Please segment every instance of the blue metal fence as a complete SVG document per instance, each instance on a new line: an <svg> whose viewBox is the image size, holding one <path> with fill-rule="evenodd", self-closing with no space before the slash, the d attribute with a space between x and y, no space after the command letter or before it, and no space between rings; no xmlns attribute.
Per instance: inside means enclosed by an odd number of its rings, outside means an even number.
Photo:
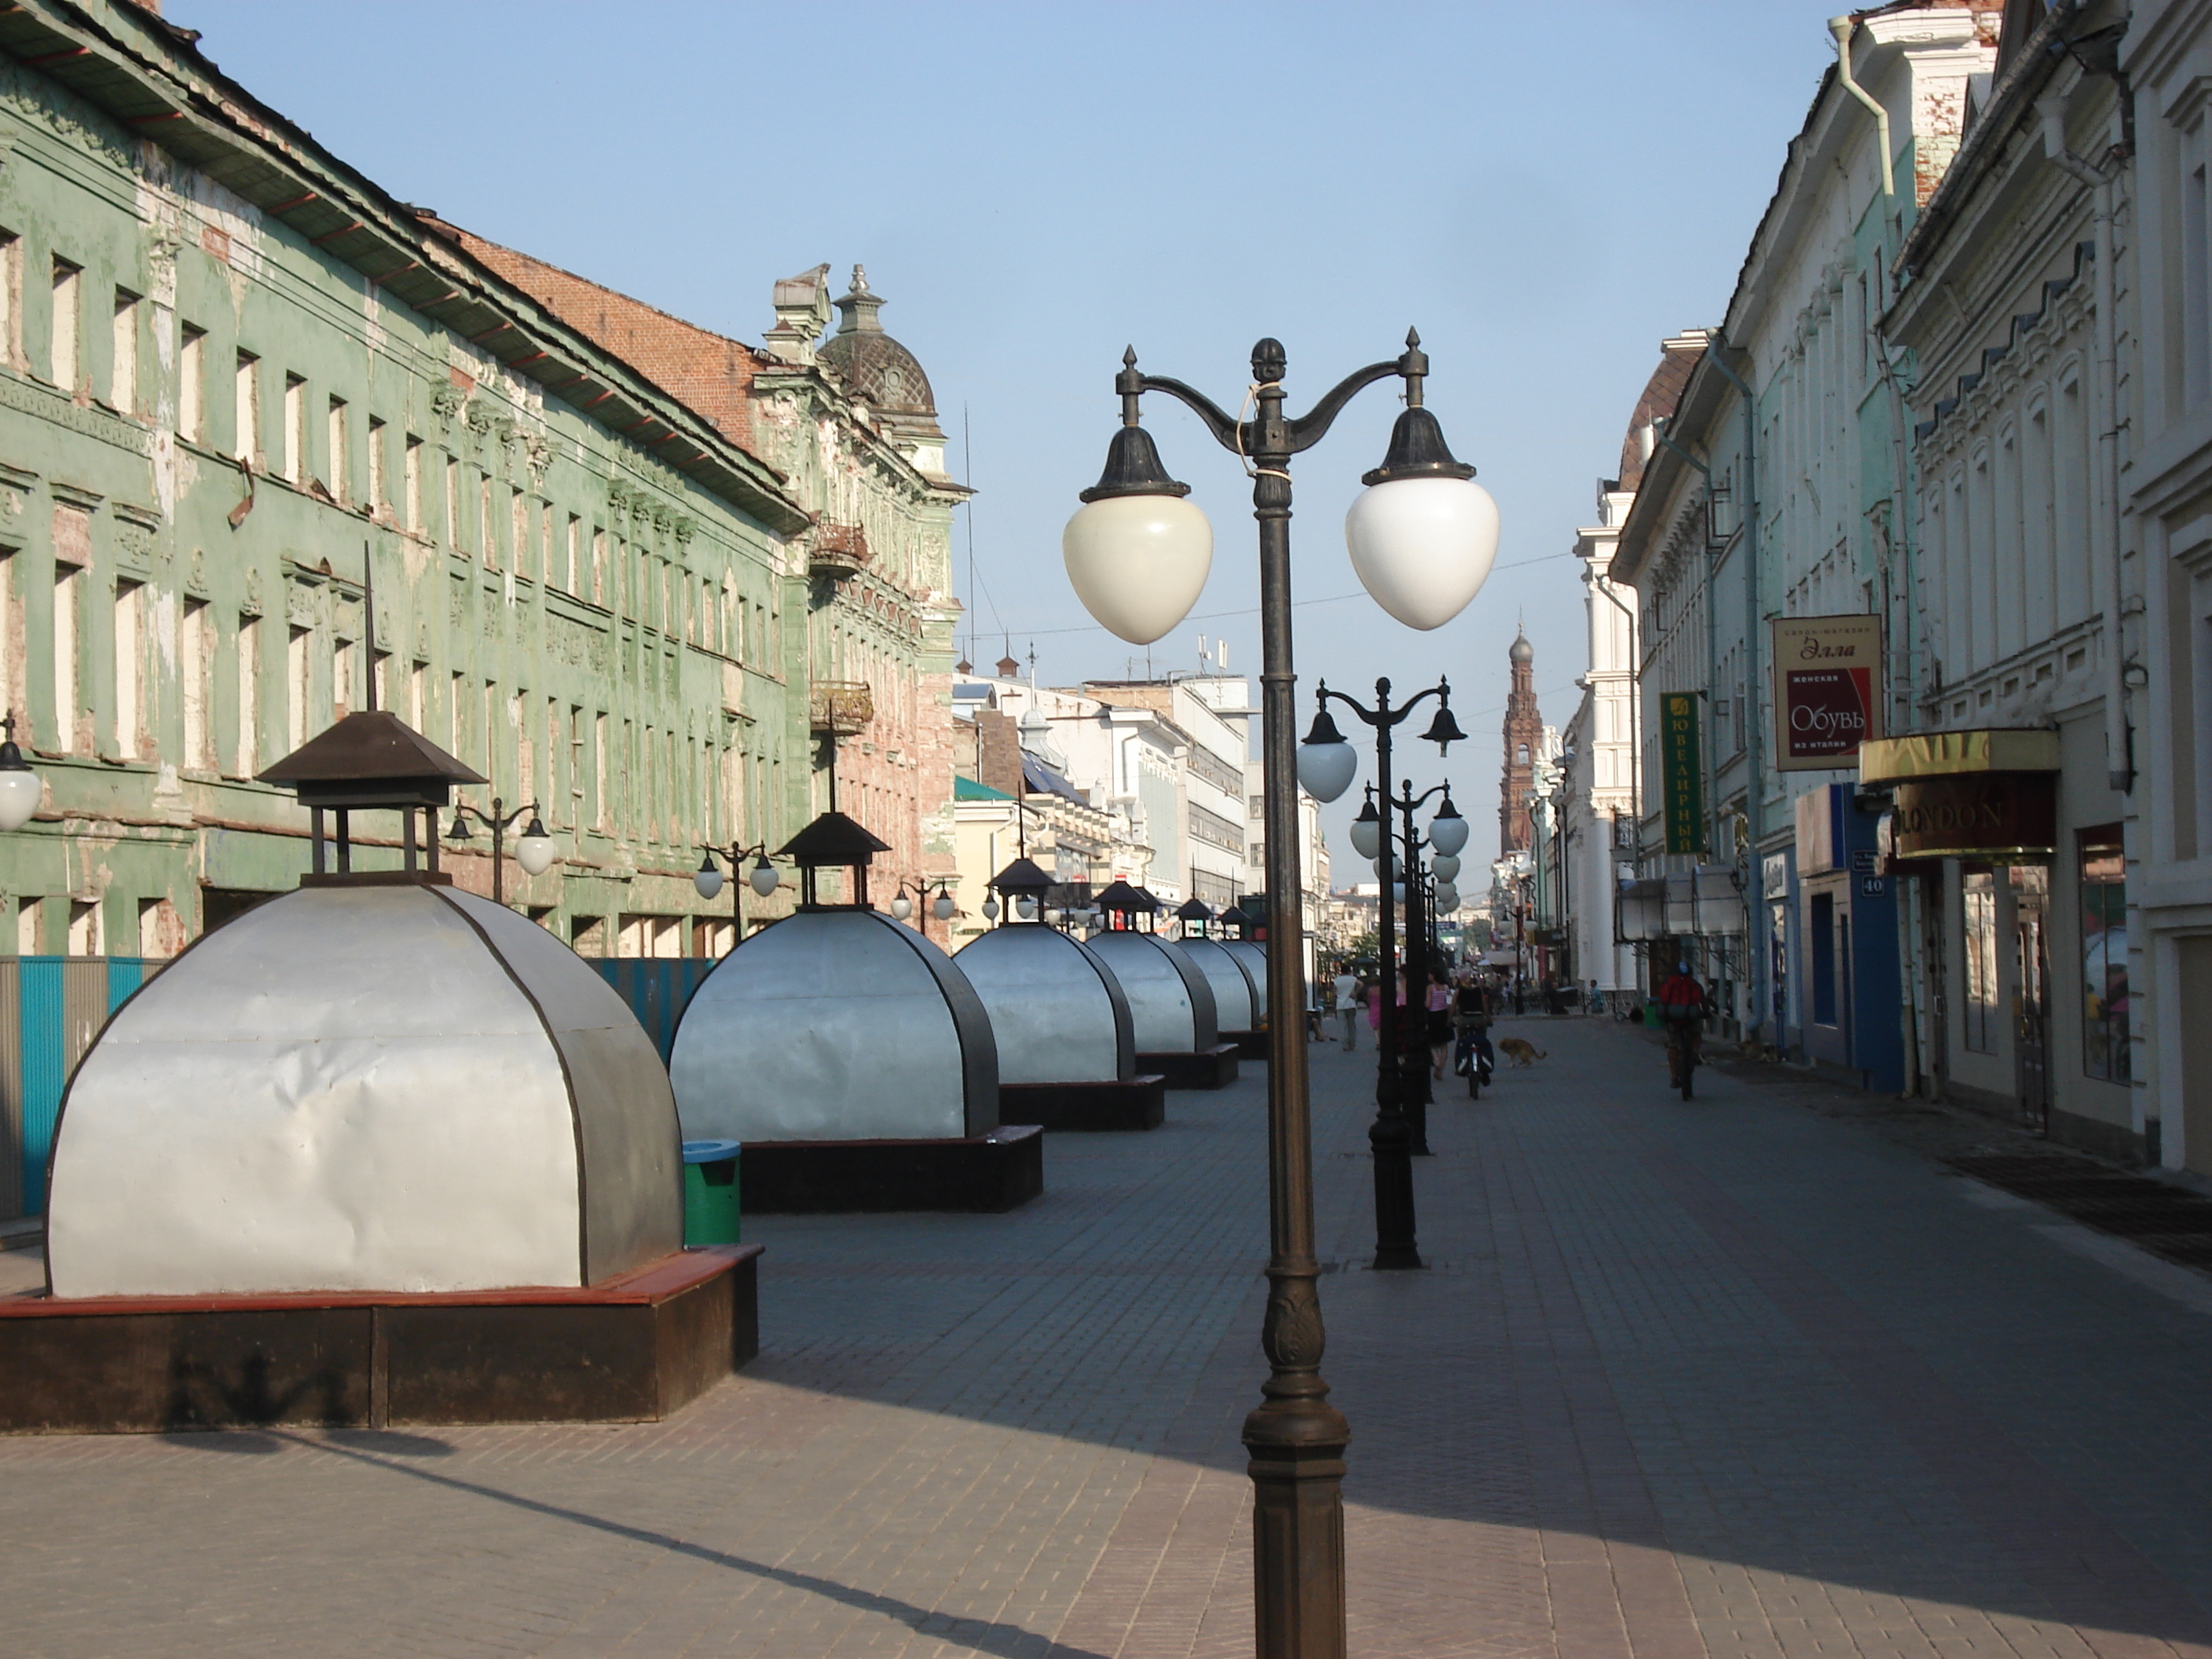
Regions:
<svg viewBox="0 0 2212 1659"><path fill-rule="evenodd" d="M629 1006L665 1065L670 1058L675 1030L688 1001L707 974L717 965L716 958L690 957L683 958L591 958L604 977Z"/></svg>
<svg viewBox="0 0 2212 1659"><path fill-rule="evenodd" d="M164 963L161 958L30 957L0 957L0 1220L44 1213L46 1170L62 1097L69 1078L113 1010Z"/></svg>

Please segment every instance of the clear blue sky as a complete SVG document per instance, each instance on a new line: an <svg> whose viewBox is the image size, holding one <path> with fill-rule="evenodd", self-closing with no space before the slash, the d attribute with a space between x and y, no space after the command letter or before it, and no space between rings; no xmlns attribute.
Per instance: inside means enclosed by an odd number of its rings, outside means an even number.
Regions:
<svg viewBox="0 0 2212 1659"><path fill-rule="evenodd" d="M1129 648L1088 624L1060 565L1059 531L1103 459L1121 349L1234 404L1255 337L1284 340L1294 411L1353 367L1393 355L1413 323L1433 359L1428 402L1502 508L1500 566L1467 613L1431 635L1405 630L1358 595L1340 531L1359 473L1379 462L1395 404L1376 387L1299 463L1294 553L1302 693L1317 675L1363 692L1381 672L1409 689L1449 673L1470 744L1449 761L1476 857L1493 855L1505 649L1524 615L1547 720L1565 725L1585 661L1582 592L1570 550L1665 334L1718 319L1752 230L1832 51L1822 6L1796 0L1659 0L1653 3L929 5L573 4L562 0L380 0L373 5L170 0L167 9L224 69L397 196L715 330L756 341L771 321L769 283L822 262L866 264L889 329L915 351L933 380L955 472L972 475L975 591L958 526L955 586L977 622L977 662L1012 647L1052 684L1126 673ZM1157 666L1195 665L1200 633L1227 638L1231 669L1257 674L1256 574L1248 486L1189 416L1155 398L1146 422L1216 526L1214 574L1191 622L1153 648ZM1358 789L1329 814L1340 882L1355 862L1340 831ZM1413 762L1419 787L1442 775L1425 746Z"/></svg>

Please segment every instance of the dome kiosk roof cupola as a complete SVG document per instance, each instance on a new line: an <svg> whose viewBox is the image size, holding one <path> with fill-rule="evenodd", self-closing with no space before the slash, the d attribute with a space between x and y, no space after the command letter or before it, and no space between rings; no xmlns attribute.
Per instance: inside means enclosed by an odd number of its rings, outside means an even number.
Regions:
<svg viewBox="0 0 2212 1659"><path fill-rule="evenodd" d="M866 902L868 865L887 845L851 817L833 810L815 819L779 850L799 867L802 902L795 914L753 933L707 973L682 1012L672 1044L669 1071L685 1136L740 1141L740 1206L750 1212L1009 1209L1042 1191L1042 1136L1032 1126L1000 1126L999 1057L988 1012L960 967L933 941ZM841 866L848 871L850 902L823 902L819 872Z"/></svg>
<svg viewBox="0 0 2212 1659"><path fill-rule="evenodd" d="M1208 977L1188 950L1151 927L1161 901L1146 890L1118 879L1099 893L1096 902L1105 916L1105 927L1086 942L1118 978L1132 1011L1139 1072L1163 1073L1170 1089L1224 1087L1237 1077L1237 1044L1220 1040L1217 1000Z"/></svg>
<svg viewBox="0 0 2212 1659"><path fill-rule="evenodd" d="M1006 908L1000 926L1030 924L1044 925L1041 920L1048 895L1055 884L1052 877L1025 855L1016 859L993 878L988 886L1005 900Z"/></svg>
<svg viewBox="0 0 2212 1659"><path fill-rule="evenodd" d="M1099 892L1096 902L1108 931L1151 932L1153 919L1160 907L1158 900L1148 891L1118 878Z"/></svg>
<svg viewBox="0 0 2212 1659"><path fill-rule="evenodd" d="M567 945L516 911L459 889L435 866L437 813L476 773L387 713L354 713L263 773L293 787L313 816L313 864L298 884L203 935L117 1009L74 1072L61 1103L48 1173L47 1296L34 1307L0 1306L0 1380L20 1314L84 1322L85 1340L102 1353L143 1340L161 1349L144 1364L94 1365L64 1413L29 1426L157 1427L251 1420L270 1398L296 1400L286 1420L359 1422L388 1401L393 1421L456 1422L662 1415L722 1375L757 1339L734 1324L753 1296L707 1288L726 1275L751 1282L753 1246L685 1253L678 1114L664 1068L629 1006ZM386 1305L413 1310L389 1337L357 1345L334 1325ZM353 814L397 810L404 830L394 869L392 842L356 844ZM126 1396L139 1373L199 1377L186 1405ZM118 1297L174 1317L99 1334ZM527 1340L501 1310L526 1304L544 1317ZM334 859L323 839L329 813L337 814ZM21 1427L0 1398L0 1429ZM672 1310L702 1295L706 1314ZM241 1366L267 1386L240 1389Z"/></svg>
<svg viewBox="0 0 2212 1659"><path fill-rule="evenodd" d="M1194 895L1177 908L1175 914L1182 926L1182 935L1185 939L1206 937L1209 925L1214 921L1214 912Z"/></svg>
<svg viewBox="0 0 2212 1659"><path fill-rule="evenodd" d="M450 804L454 784L484 784L488 780L387 712L368 708L348 715L258 775L258 781L290 787L311 814L312 868L301 885L335 882L387 884L396 880L450 884L438 866L438 813ZM350 814L362 810L398 811L402 818L402 867L398 872L353 870ZM326 867L331 856L325 836L325 812L336 815L335 870ZM421 854L416 842L417 813L424 814Z"/></svg>
<svg viewBox="0 0 2212 1659"><path fill-rule="evenodd" d="M1156 1128L1164 1120L1164 1077L1137 1065L1133 1012L1119 980L1101 955L1072 934L1040 921L1006 922L967 943L955 957L989 1012L1000 1060L1001 1115L1053 1130L1117 1130ZM1025 856L1007 866L989 884L1009 900L1041 905L1052 879Z"/></svg>

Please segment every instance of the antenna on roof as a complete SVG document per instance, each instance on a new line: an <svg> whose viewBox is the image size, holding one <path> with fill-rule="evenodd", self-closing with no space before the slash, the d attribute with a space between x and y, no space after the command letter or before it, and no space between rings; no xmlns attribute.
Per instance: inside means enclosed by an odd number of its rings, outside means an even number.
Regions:
<svg viewBox="0 0 2212 1659"><path fill-rule="evenodd" d="M365 538L363 581L366 645L366 671L365 708L369 712L376 711L376 660L373 561L371 542Z"/></svg>

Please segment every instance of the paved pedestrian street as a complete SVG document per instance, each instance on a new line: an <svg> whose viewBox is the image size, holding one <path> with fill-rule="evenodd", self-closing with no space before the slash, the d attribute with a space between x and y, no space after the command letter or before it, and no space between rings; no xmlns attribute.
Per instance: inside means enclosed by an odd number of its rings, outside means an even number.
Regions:
<svg viewBox="0 0 2212 1659"><path fill-rule="evenodd" d="M1355 1431L1346 1496L1355 1655L2032 1656L2212 1655L2212 1281L1946 1170L1914 1142L1915 1115L1777 1073L1705 1072L1692 1103L1666 1092L1660 1056L1632 1030L1601 1021L1509 1021L1549 1054L1473 1105L1446 1084L1417 1173L1426 1273L1373 1274L1366 1126L1372 1054L1313 1048L1328 1376ZM1252 1641L1241 1416L1256 1400L1265 1194L1261 1071L1230 1092L1171 1095L1170 1126L1153 1134L1054 1138L1045 1199L1009 1217L762 1218L763 1354L749 1370L665 1425L0 1441L4 1649L9 1655L1248 1656Z"/></svg>

